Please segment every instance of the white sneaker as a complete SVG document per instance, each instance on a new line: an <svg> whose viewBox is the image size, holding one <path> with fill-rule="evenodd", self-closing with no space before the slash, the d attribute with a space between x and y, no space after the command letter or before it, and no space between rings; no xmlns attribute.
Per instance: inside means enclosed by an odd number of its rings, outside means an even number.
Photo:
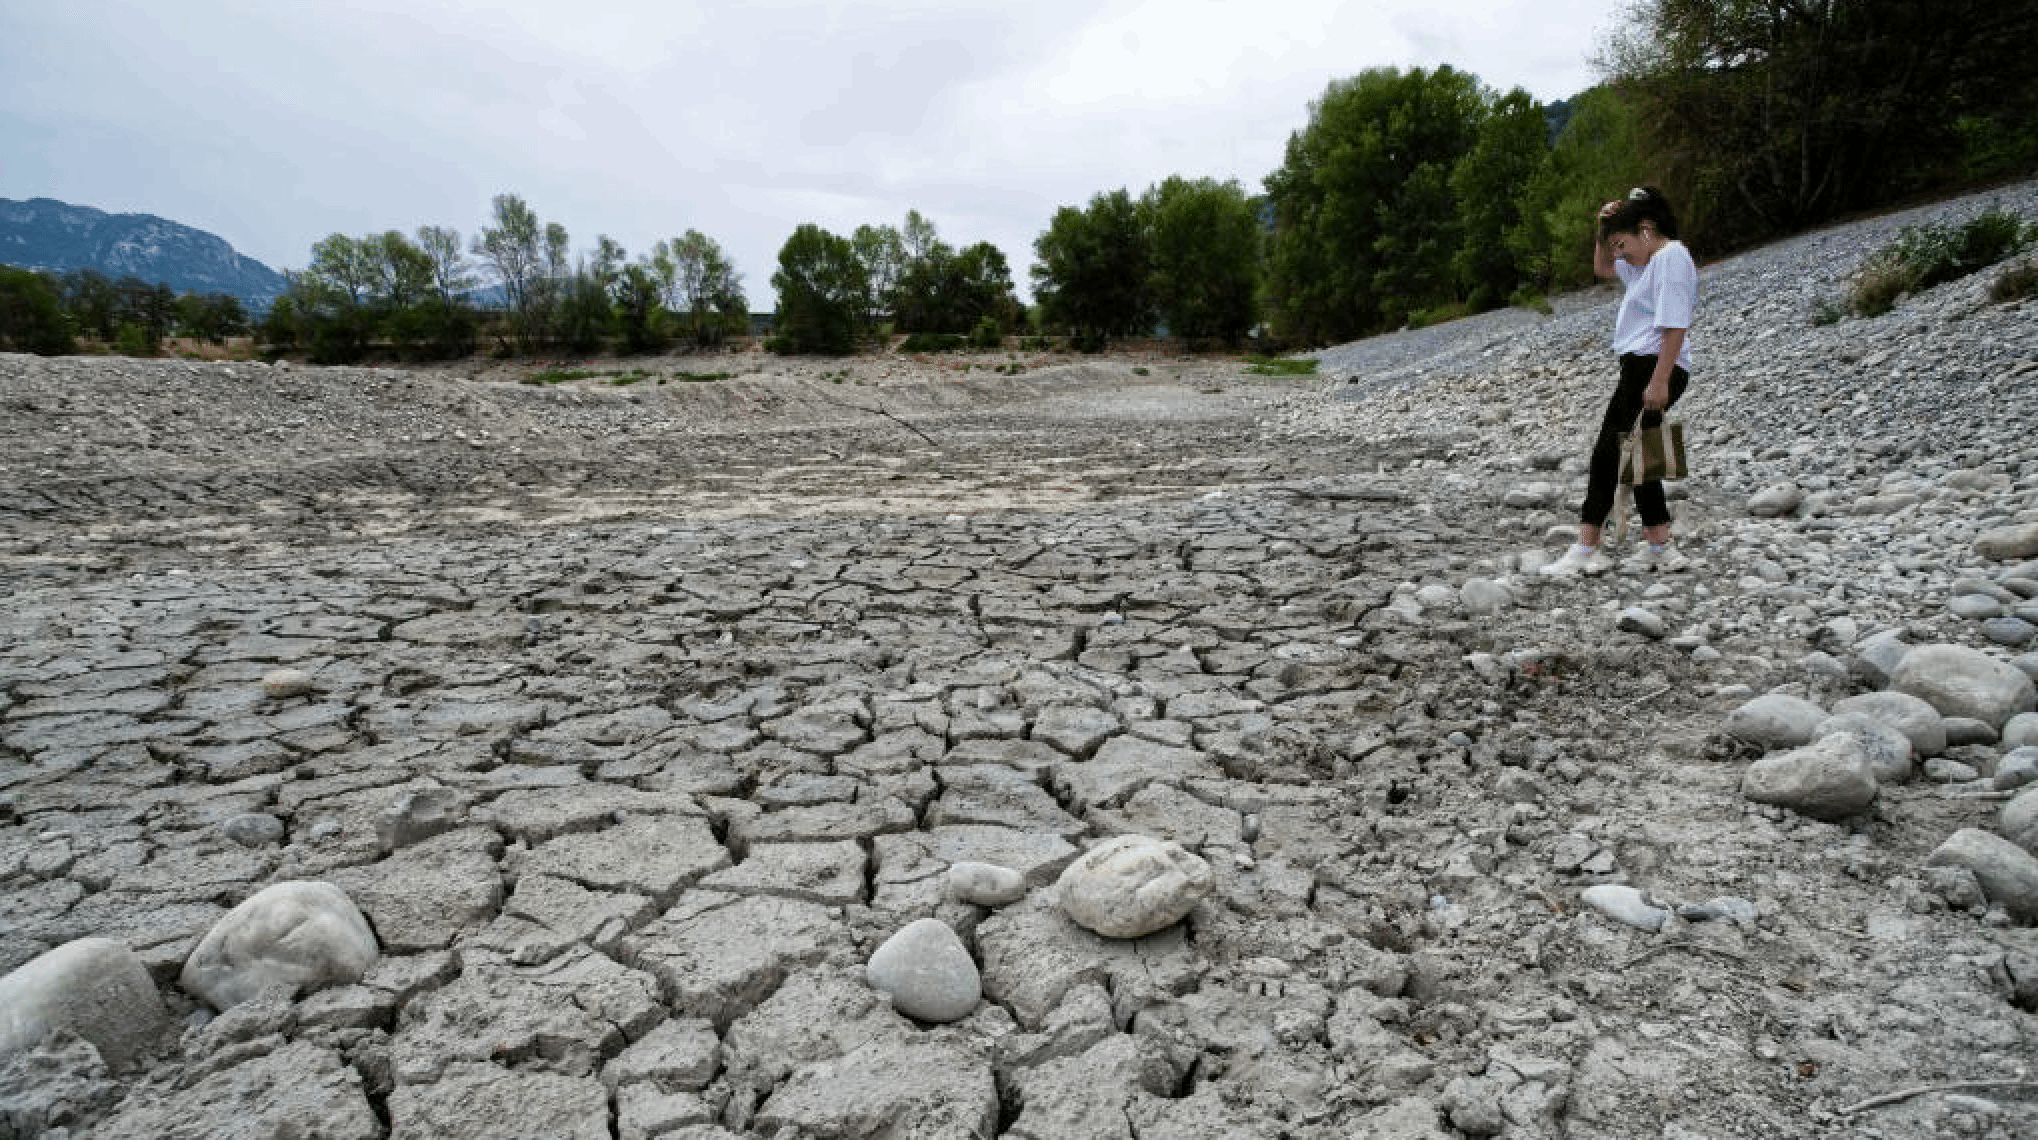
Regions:
<svg viewBox="0 0 2038 1140"><path fill-rule="evenodd" d="M1664 574L1688 571L1691 567L1691 560L1680 552L1675 545L1667 543L1659 548L1644 542L1636 552L1623 562L1623 566L1631 571Z"/></svg>
<svg viewBox="0 0 2038 1140"><path fill-rule="evenodd" d="M1540 572L1544 576L1558 578L1601 575L1611 568L1613 564L1610 558L1597 547L1584 547L1572 545L1560 559L1543 567Z"/></svg>

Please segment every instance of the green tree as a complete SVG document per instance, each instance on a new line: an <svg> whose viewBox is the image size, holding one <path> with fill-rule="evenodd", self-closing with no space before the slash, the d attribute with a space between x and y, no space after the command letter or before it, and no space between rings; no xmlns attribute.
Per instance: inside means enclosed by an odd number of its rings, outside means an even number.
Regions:
<svg viewBox="0 0 2038 1140"><path fill-rule="evenodd" d="M779 268L771 278L778 297L776 318L778 347L790 353L844 355L853 351L861 316L868 311L869 282L850 242L815 225L803 224L787 239L778 256Z"/></svg>
<svg viewBox="0 0 2038 1140"><path fill-rule="evenodd" d="M615 287L617 322L627 353L638 354L663 350L669 342L670 330L666 311L662 303L663 286L655 270L646 261L625 266Z"/></svg>
<svg viewBox="0 0 2038 1140"><path fill-rule="evenodd" d="M1517 220L1503 238L1526 285L1544 292L1591 284L1591 261L1598 209L1609 199L1646 180L1644 158L1631 106L1614 87L1596 87L1578 96L1557 138L1521 191Z"/></svg>
<svg viewBox="0 0 2038 1140"><path fill-rule="evenodd" d="M2038 6L2024 0L1641 0L1601 61L1608 73L1636 93L1641 129L1666 192L1686 209L1689 237L1712 248L1725 248L1811 225L1849 211L1879 206L1967 175L1977 164L2004 172L2028 168L2038 150ZM1982 139L1999 150L1978 154Z"/></svg>
<svg viewBox="0 0 2038 1140"><path fill-rule="evenodd" d="M416 230L415 243L430 261L433 289L441 299L450 300L462 298L474 288L475 282L472 263L468 260L459 231L449 227L426 225Z"/></svg>
<svg viewBox="0 0 2038 1140"><path fill-rule="evenodd" d="M515 194L501 194L492 199L493 226L485 227L472 243L471 251L492 273L500 287L519 348L526 352L534 351L542 341L554 292L551 285L556 269L548 233L529 206Z"/></svg>
<svg viewBox="0 0 2038 1140"><path fill-rule="evenodd" d="M614 316L604 263L598 255L580 265L558 285L557 322L559 334L567 347L575 353L585 355L599 351L612 331Z"/></svg>
<svg viewBox="0 0 2038 1140"><path fill-rule="evenodd" d="M231 295L216 292L209 294L186 293L177 299L177 325L182 334L216 344L223 343L226 338L244 333L248 328L247 317L239 299Z"/></svg>
<svg viewBox="0 0 2038 1140"><path fill-rule="evenodd" d="M73 329L78 334L104 342L111 342L116 334L119 296L111 279L94 270L85 269L68 272L61 280L61 299Z"/></svg>
<svg viewBox="0 0 2038 1140"><path fill-rule="evenodd" d="M870 304L864 318L872 328L893 317L898 284L906 263L906 254L902 236L897 229L888 225L874 226L864 225L855 230L850 240L869 283Z"/></svg>
<svg viewBox="0 0 2038 1140"><path fill-rule="evenodd" d="M1275 224L1268 255L1268 293L1277 334L1311 343L1345 340L1394 327L1410 313L1456 296L1451 260L1458 248L1457 213L1449 192L1449 172L1472 147L1485 112L1487 94L1474 77L1444 65L1433 71L1371 68L1353 79L1334 81L1310 109L1309 124L1289 137L1283 165L1265 180Z"/></svg>
<svg viewBox="0 0 2038 1140"><path fill-rule="evenodd" d="M1152 328L1152 311L1148 288L1149 251L1138 205L1124 188L1094 196L1086 208L1064 207L1055 212L1047 230L1036 238L1031 276L1044 325L1068 331L1086 350L1100 349L1109 337L1144 334Z"/></svg>
<svg viewBox="0 0 2038 1140"><path fill-rule="evenodd" d="M32 353L48 356L69 354L75 350L73 335L64 311L61 283L49 275L8 266L0 266L0 350Z"/></svg>
<svg viewBox="0 0 2038 1140"><path fill-rule="evenodd" d="M1526 92L1518 87L1493 103L1479 128L1476 141L1450 172L1450 189L1456 203L1459 246L1452 262L1456 278L1471 311L1483 311L1505 303L1530 275L1507 237L1521 225L1528 185L1543 165L1548 151L1548 120L1542 107Z"/></svg>
<svg viewBox="0 0 2038 1140"><path fill-rule="evenodd" d="M1171 177L1147 190L1139 202L1150 250L1149 290L1157 313L1172 335L1191 340L1218 340L1236 345L1256 323L1261 233L1257 210L1237 182Z"/></svg>
<svg viewBox="0 0 2038 1140"><path fill-rule="evenodd" d="M715 240L691 228L671 242L660 242L654 251L654 262L667 266L668 304L680 317L686 333L696 346L719 345L737 317L747 320L748 301L743 291L741 275Z"/></svg>

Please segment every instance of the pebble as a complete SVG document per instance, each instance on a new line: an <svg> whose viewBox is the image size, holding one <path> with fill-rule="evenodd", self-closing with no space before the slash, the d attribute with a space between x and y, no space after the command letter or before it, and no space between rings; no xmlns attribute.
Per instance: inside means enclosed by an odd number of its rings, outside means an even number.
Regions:
<svg viewBox="0 0 2038 1140"><path fill-rule="evenodd" d="M1023 898L1027 889L1024 877L1016 870L981 862L962 861L952 864L947 872L950 896L960 902L989 907L1003 906Z"/></svg>
<svg viewBox="0 0 2038 1140"><path fill-rule="evenodd" d="M1631 886L1620 884L1598 884L1582 890L1580 897L1585 903L1609 918L1635 928L1652 933L1659 932L1670 917L1670 911L1649 903L1641 891Z"/></svg>
<svg viewBox="0 0 2038 1140"><path fill-rule="evenodd" d="M264 674L260 683L265 695L272 699L281 700L309 694L314 690L314 679L303 670L292 668L279 668Z"/></svg>

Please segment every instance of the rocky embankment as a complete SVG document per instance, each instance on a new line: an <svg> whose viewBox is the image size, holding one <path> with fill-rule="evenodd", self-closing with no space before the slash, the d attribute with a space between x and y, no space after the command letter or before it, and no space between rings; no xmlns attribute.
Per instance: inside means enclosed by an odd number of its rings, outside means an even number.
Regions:
<svg viewBox="0 0 2038 1140"><path fill-rule="evenodd" d="M1825 232L1708 266L1689 419L1696 476L1676 497L1693 572L1549 582L1534 571L1561 546L1609 373L1610 291L1321 353L1328 380L1266 381L1225 363L1167 359L701 360L624 365L556 387L475 373L0 358L0 1136L915 1138L1937 1137L2038 1135L2038 893L2030 706L2038 578L2038 321L1969 278L1905 301L1888 317L1813 325L1815 305L1900 224L1969 216L1986 197ZM2029 184L1993 199L2038 216Z"/></svg>

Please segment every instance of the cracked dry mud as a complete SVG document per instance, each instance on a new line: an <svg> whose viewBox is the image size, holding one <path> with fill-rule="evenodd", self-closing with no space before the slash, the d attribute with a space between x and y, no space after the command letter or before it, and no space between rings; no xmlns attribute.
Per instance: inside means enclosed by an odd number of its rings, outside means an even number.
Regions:
<svg viewBox="0 0 2038 1140"><path fill-rule="evenodd" d="M0 973L73 938L113 937L137 952L184 1031L137 1073L111 1074L77 1041L14 1059L0 1083L19 1135L770 1138L1638 1137L2038 1135L2038 1109L2009 1090L1928 1095L1854 1114L1855 1102L1926 1081L2028 1078L2038 1021L2005 990L2005 960L2035 951L2031 930L1948 906L1920 886L1922 857L1958 826L1987 827L1997 805L1928 781L1885 788L1873 813L1837 826L1747 804L1737 790L1749 751L1717 730L1745 694L1786 682L1813 635L1742 576L1747 526L1787 539L1793 519L1744 520L1736 484L1695 479L1682 503L1701 570L1660 584L1632 574L1561 586L1511 572L1545 527L1502 499L1538 469L1477 398L1353 425L1319 381L1264 380L1222 360L1037 358L1016 378L946 363L735 361L753 373L712 384L522 386L497 375L1 357ZM213 921L264 884L305 878L341 886L373 924L383 956L361 983L210 1012L177 987L178 968ZM1086 844L1121 833L1176 839L1211 862L1217 888L1183 923L1132 942L1092 936L1060 915L1051 885ZM915 1024L866 986L861 965L891 932L928 915L952 924L982 970L986 1001L958 1023ZM1720 595L1765 615L1714 660L1616 625L1615 609L1639 597L1673 615ZM1669 904L1744 896L1755 913L1643 933L1581 904L1583 887L1630 882ZM1571 356L1510 362L1515 376L1562 374L1585 409L1601 384L1602 293L1582 305ZM1015 868L1031 889L998 910L949 901L944 871L961 860ZM1517 602L1485 615L1418 587L1506 577ZM1888 621L1939 622L1939 599L1893 594ZM280 666L310 674L310 692L272 699L259 681ZM392 842L386 820L423 803L429 820Z"/></svg>

